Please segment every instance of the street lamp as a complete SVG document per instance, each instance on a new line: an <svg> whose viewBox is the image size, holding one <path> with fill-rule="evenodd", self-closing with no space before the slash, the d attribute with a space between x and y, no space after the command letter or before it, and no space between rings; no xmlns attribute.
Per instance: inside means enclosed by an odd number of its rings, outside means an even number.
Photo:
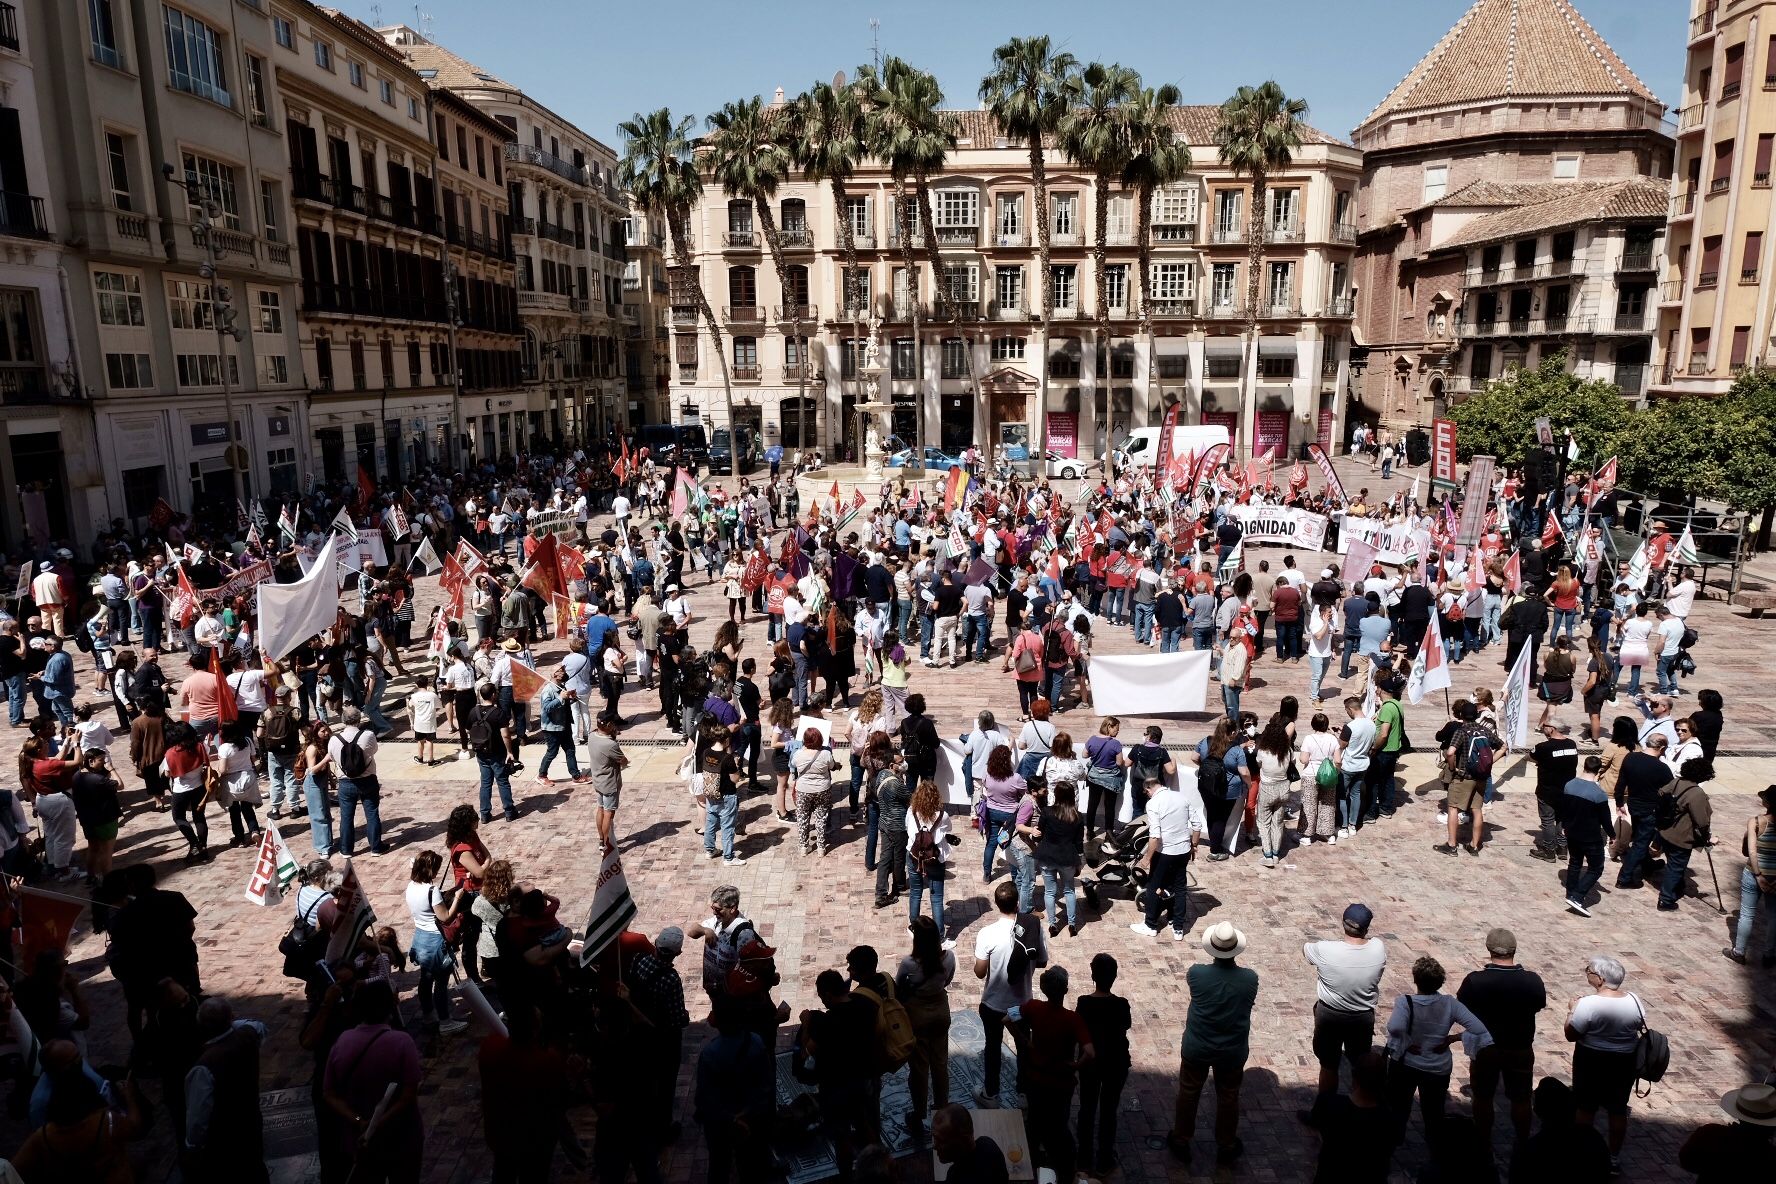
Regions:
<svg viewBox="0 0 1776 1184"><path fill-rule="evenodd" d="M225 339L231 337L238 344L242 339L230 289L218 279L218 254L214 230L223 210L194 171L187 170L185 181L178 180L174 166L168 161L162 165L163 175L168 182L185 190L189 200L194 198L199 214L192 227L201 232L206 257L198 272L210 286L213 327L216 331L218 374L222 388L228 440L225 461L230 475L231 489L238 506L244 505L243 480L250 489L250 472L243 476L246 467L239 440L228 373Z"/></svg>
<svg viewBox="0 0 1776 1184"><path fill-rule="evenodd" d="M462 418L461 414L462 370L458 353L458 330L460 319L456 290L456 268L446 249L443 261L445 285L445 298L449 332L449 346L453 391L450 457L454 468L460 472L464 467Z"/></svg>

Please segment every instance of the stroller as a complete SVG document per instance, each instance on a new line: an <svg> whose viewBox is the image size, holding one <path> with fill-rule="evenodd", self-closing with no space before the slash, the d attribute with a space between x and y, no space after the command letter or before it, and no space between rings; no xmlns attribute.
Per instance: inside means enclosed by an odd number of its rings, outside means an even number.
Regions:
<svg viewBox="0 0 1776 1184"><path fill-rule="evenodd" d="M1116 897L1133 901L1137 907L1144 910L1148 900L1148 884L1148 870L1137 865L1149 844L1150 833L1145 815L1134 819L1112 834L1101 851L1088 853L1087 860L1093 867L1096 875L1096 888ZM1173 911L1168 892L1161 906L1161 918L1168 918ZM1097 901L1093 895L1093 906L1097 909Z"/></svg>

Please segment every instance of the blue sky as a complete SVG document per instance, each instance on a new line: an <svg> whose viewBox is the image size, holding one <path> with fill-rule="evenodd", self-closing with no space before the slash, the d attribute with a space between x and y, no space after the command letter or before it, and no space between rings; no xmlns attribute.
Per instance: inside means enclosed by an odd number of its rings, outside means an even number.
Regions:
<svg viewBox="0 0 1776 1184"><path fill-rule="evenodd" d="M614 147L617 122L662 104L700 119L729 99L785 89L790 94L872 58L870 17L879 18L881 52L897 54L937 74L950 106L972 107L993 47L1014 35L1046 33L1082 60L1119 61L1140 71L1149 84L1175 83L1189 102L1220 102L1238 86L1272 77L1310 104L1310 122L1342 138L1466 10L1471 0L1077 0L1021 0L1016 5L969 0L879 2L778 0L741 4L694 0L588 3L584 0L426 0L433 38L524 90ZM1688 5L1677 0L1578 0L1580 11L1663 101L1675 106L1683 67ZM381 22L415 24L414 5L382 0ZM340 8L366 21L376 20L371 0L335 0Z"/></svg>

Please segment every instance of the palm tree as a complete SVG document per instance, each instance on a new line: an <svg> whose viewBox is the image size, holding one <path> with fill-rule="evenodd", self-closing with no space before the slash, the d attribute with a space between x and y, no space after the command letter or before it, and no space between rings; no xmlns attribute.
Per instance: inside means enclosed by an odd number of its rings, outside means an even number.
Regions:
<svg viewBox="0 0 1776 1184"><path fill-rule="evenodd" d="M929 251L935 251L934 236L930 233L928 177L940 171L957 140L952 119L941 110L943 95L935 76L890 55L883 63L878 95L870 113L868 143L870 154L887 164L894 187L899 249L908 280L915 368L915 450L922 461L926 439L923 346L920 323L920 268L914 254L912 209L917 201ZM946 315L955 317L953 303L934 262L934 291Z"/></svg>
<svg viewBox="0 0 1776 1184"><path fill-rule="evenodd" d="M766 111L759 97L730 102L706 120L712 133L705 142L710 170L727 195L752 201L769 250L791 322L792 337L798 344L798 439L806 444L808 421L806 340L802 331L802 304L798 298L792 302L786 257L770 203L791 168L791 157L782 140L784 121Z"/></svg>
<svg viewBox="0 0 1776 1184"><path fill-rule="evenodd" d="M1095 314L1097 341L1094 353L1094 375L1107 386L1107 373L1099 373L1098 357L1107 370L1110 350L1109 304L1105 280L1109 198L1112 183L1119 181L1130 159L1128 106L1140 92L1139 73L1116 64L1091 63L1082 71L1077 99L1061 124L1058 138L1062 150L1076 164L1091 171L1095 177L1093 266L1096 293ZM1095 398L1083 401L1078 437L1086 443L1086 457L1095 452ZM1107 393L1106 408L1112 404Z"/></svg>
<svg viewBox="0 0 1776 1184"><path fill-rule="evenodd" d="M792 161L800 167L806 181L827 182L832 195L845 263L842 281L843 308L839 315L851 318L853 341L858 335L859 315L865 311L858 286L859 266L854 230L847 208L847 183L864 157L869 99L875 88L873 71L866 67L859 70L858 80L835 87L831 82L817 82L790 104L785 138ZM804 434L803 449L809 446Z"/></svg>
<svg viewBox="0 0 1776 1184"><path fill-rule="evenodd" d="M1069 108L1078 64L1072 53L1054 51L1047 35L1028 37L1015 37L993 51L993 70L980 82L979 95L989 113L1007 135L1025 141L1029 154L1033 188L1033 219L1038 233L1041 301L1040 404L1036 413L1034 458L1045 452L1048 381L1048 349L1053 307L1050 234L1045 163L1045 138L1055 135Z"/></svg>
<svg viewBox="0 0 1776 1184"><path fill-rule="evenodd" d="M618 126L626 144L618 179L644 213L660 212L665 219L672 239L676 270L693 284L698 311L708 329L721 368L732 471L739 472L740 444L733 413L731 376L720 326L713 313L692 258L689 222L691 210L702 195L702 181L694 158L695 146L690 134L692 118L675 119L668 108L661 108L645 115L638 113Z"/></svg>
<svg viewBox="0 0 1776 1184"><path fill-rule="evenodd" d="M1183 178L1193 165L1189 146L1177 137L1171 116L1182 97L1177 87L1167 84L1157 88L1142 88L1128 105L1126 114L1130 153L1122 177L1125 186L1134 190L1136 213L1136 243L1142 329L1149 350L1143 405L1149 419L1154 413L1153 378L1157 368L1153 354L1151 241L1153 196L1158 189Z"/></svg>
<svg viewBox="0 0 1776 1184"><path fill-rule="evenodd" d="M1245 411L1255 397L1258 306L1268 224L1266 199L1269 174L1291 164L1293 151L1300 147L1308 108L1306 101L1288 98L1276 81L1267 81L1256 88L1243 86L1221 106L1215 137L1221 161L1237 175L1251 175L1253 195L1248 228L1248 272L1246 322L1249 355L1243 362L1241 413L1236 425L1235 453L1243 446Z"/></svg>

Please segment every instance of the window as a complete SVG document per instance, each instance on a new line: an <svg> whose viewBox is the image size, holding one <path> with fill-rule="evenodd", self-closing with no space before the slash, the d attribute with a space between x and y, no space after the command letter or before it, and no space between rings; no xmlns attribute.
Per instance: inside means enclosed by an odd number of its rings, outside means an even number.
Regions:
<svg viewBox="0 0 1776 1184"><path fill-rule="evenodd" d="M1189 358L1187 354L1164 354L1156 359L1158 377L1162 379L1187 379L1189 375Z"/></svg>
<svg viewBox="0 0 1776 1184"><path fill-rule="evenodd" d="M446 118L440 113L436 118L436 143L440 160L449 162L449 147L448 124Z"/></svg>
<svg viewBox="0 0 1776 1184"><path fill-rule="evenodd" d="M329 43L317 38L314 42L314 59L317 66L330 72L333 70L332 57L332 50Z"/></svg>
<svg viewBox="0 0 1776 1184"><path fill-rule="evenodd" d="M857 312L868 312L871 305L871 297L870 284L871 274L868 268L860 268L850 274L842 292L846 313Z"/></svg>
<svg viewBox="0 0 1776 1184"><path fill-rule="evenodd" d="M1445 165L1435 165L1424 168L1422 202L1427 203L1441 199L1447 191L1449 168Z"/></svg>
<svg viewBox="0 0 1776 1184"><path fill-rule="evenodd" d="M1025 339L1014 337L1000 337L993 340L991 346L991 358L996 362L1025 361L1027 344Z"/></svg>
<svg viewBox="0 0 1776 1184"><path fill-rule="evenodd" d="M800 366L803 359L807 354L808 337L787 336L784 340L784 362L786 369L793 371Z"/></svg>
<svg viewBox="0 0 1776 1184"><path fill-rule="evenodd" d="M1225 352L1217 352L1212 349L1205 355L1205 377L1212 379L1240 378L1243 359L1243 346L1236 345ZM1211 347L1217 341L1225 341L1229 339L1211 339Z"/></svg>
<svg viewBox="0 0 1776 1184"><path fill-rule="evenodd" d="M1269 269L1269 302L1272 310L1283 310L1291 307L1293 294L1292 290L1294 265L1292 262L1271 262Z"/></svg>
<svg viewBox="0 0 1776 1184"><path fill-rule="evenodd" d="M195 280L170 280L169 285L169 315L172 328L186 330L207 330L213 328L211 290L209 283Z"/></svg>
<svg viewBox="0 0 1776 1184"><path fill-rule="evenodd" d="M254 325L254 332L268 334L281 334L283 330L280 296L276 290L259 290L256 295L256 319Z"/></svg>
<svg viewBox="0 0 1776 1184"><path fill-rule="evenodd" d="M100 64L121 68L122 61L117 42L111 0L88 0L88 12L90 24L90 40L93 59Z"/></svg>
<svg viewBox="0 0 1776 1184"><path fill-rule="evenodd" d="M265 80L265 61L261 58L250 54L245 57L245 74L249 116L257 126L270 127L270 119Z"/></svg>
<svg viewBox="0 0 1776 1184"><path fill-rule="evenodd" d="M347 66L349 79L352 85L360 89L366 89L366 77L364 68L362 64L348 59Z"/></svg>
<svg viewBox="0 0 1776 1184"><path fill-rule="evenodd" d="M107 353L105 356L108 386L113 389L148 389L153 387L151 356L146 353Z"/></svg>
<svg viewBox="0 0 1776 1184"><path fill-rule="evenodd" d="M1104 278L1107 305L1114 309L1126 309L1128 305L1128 280L1129 266L1125 264L1106 265Z"/></svg>
<svg viewBox="0 0 1776 1184"><path fill-rule="evenodd" d="M1110 242L1126 242L1132 239L1134 227L1133 208L1132 200L1126 195L1117 195L1110 199L1107 209L1107 234Z"/></svg>
<svg viewBox="0 0 1776 1184"><path fill-rule="evenodd" d="M1194 224L1197 220L1198 192L1194 186L1168 186L1155 192L1153 202L1153 212L1154 222L1159 225Z"/></svg>
<svg viewBox="0 0 1776 1184"><path fill-rule="evenodd" d="M1024 274L1022 266L1002 266L996 269L995 285L997 305L1002 312L1023 312L1023 282Z"/></svg>
<svg viewBox="0 0 1776 1184"><path fill-rule="evenodd" d="M1772 148L1776 145L1776 134L1763 133L1758 136L1752 182L1753 187L1766 187L1771 183Z"/></svg>
<svg viewBox="0 0 1776 1184"><path fill-rule="evenodd" d="M1069 339L1060 339L1056 352L1051 352L1048 358L1048 372L1050 378L1076 379L1080 376L1081 364L1081 350L1077 340Z"/></svg>
<svg viewBox="0 0 1776 1184"><path fill-rule="evenodd" d="M1729 186L1733 162L1734 142L1731 138L1717 142L1714 151L1714 165L1711 179L1710 192L1716 192L1724 190Z"/></svg>
<svg viewBox="0 0 1776 1184"><path fill-rule="evenodd" d="M1717 285L1722 246L1722 235L1704 236L1703 243L1703 251L1695 286L1699 289L1713 287Z"/></svg>
<svg viewBox="0 0 1776 1184"><path fill-rule="evenodd" d="M106 137L107 152L113 205L120 211L132 211L133 205L130 179L129 160L134 148L133 137L107 132Z"/></svg>
<svg viewBox="0 0 1776 1184"><path fill-rule="evenodd" d="M1052 232L1057 236L1075 236L1078 232L1077 216L1078 208L1078 195L1073 193L1052 194Z"/></svg>
<svg viewBox="0 0 1776 1184"><path fill-rule="evenodd" d="M396 105L395 90L393 83L388 79L379 80L378 88L380 97L383 103L392 107Z"/></svg>
<svg viewBox="0 0 1776 1184"><path fill-rule="evenodd" d="M1187 263L1161 263L1153 265L1152 288L1154 299L1159 302L1181 302L1190 300L1193 296L1193 266Z"/></svg>
<svg viewBox="0 0 1776 1184"><path fill-rule="evenodd" d="M978 226L979 216L979 192L971 189L938 190L935 195L935 218L937 228L970 228Z"/></svg>
<svg viewBox="0 0 1776 1184"><path fill-rule="evenodd" d="M1749 231L1745 234L1740 283L1756 283L1760 268L1763 231Z"/></svg>
<svg viewBox="0 0 1776 1184"><path fill-rule="evenodd" d="M1576 154L1559 154L1554 157L1553 170L1553 177L1558 180L1567 179L1576 179L1579 175L1580 157Z"/></svg>
<svg viewBox="0 0 1776 1184"><path fill-rule="evenodd" d="M915 377L915 365L914 344L911 338L895 338L891 345L891 377L895 379L904 379L909 380Z"/></svg>
<svg viewBox="0 0 1776 1184"><path fill-rule="evenodd" d="M1013 246L1020 241L1023 233L1023 199L1021 194L999 196L997 200L996 227L1001 243Z"/></svg>
<svg viewBox="0 0 1776 1184"><path fill-rule="evenodd" d="M293 50L295 46L294 32L291 22L286 18L279 16L273 16L274 36L277 45L288 50Z"/></svg>
<svg viewBox="0 0 1776 1184"><path fill-rule="evenodd" d="M1280 232L1293 232L1297 227L1299 208L1300 190L1295 188L1278 188L1270 190L1271 218L1271 229Z"/></svg>
<svg viewBox="0 0 1776 1184"><path fill-rule="evenodd" d="M100 271L94 275L98 316L101 325L117 327L145 327L145 314L140 275L120 272Z"/></svg>
<svg viewBox="0 0 1776 1184"><path fill-rule="evenodd" d="M262 355L259 360L260 379L265 385L283 385L289 382L287 355Z"/></svg>
<svg viewBox="0 0 1776 1184"><path fill-rule="evenodd" d="M1286 380L1295 378L1296 360L1294 354L1265 354L1261 352L1258 360L1260 377L1264 379Z"/></svg>
<svg viewBox="0 0 1776 1184"><path fill-rule="evenodd" d="M234 168L212 159L187 152L182 155L186 177L187 199L194 220L202 211L197 203L206 197L218 203L223 224L229 229L240 230L241 222L235 184Z"/></svg>
<svg viewBox="0 0 1776 1184"><path fill-rule="evenodd" d="M734 267L729 270L728 283L730 305L737 315L743 312L750 317L757 305L756 274L752 267Z"/></svg>
<svg viewBox="0 0 1776 1184"><path fill-rule="evenodd" d="M225 78L220 34L205 23L170 7L163 7L163 22L168 54L169 81L175 88L226 106L231 105Z"/></svg>
<svg viewBox="0 0 1776 1184"><path fill-rule="evenodd" d="M360 391L367 389L366 354L363 339L351 339L348 344L348 351L352 374L353 388Z"/></svg>
<svg viewBox="0 0 1776 1184"><path fill-rule="evenodd" d="M421 385L423 376L422 355L420 343L414 338L406 343L407 362L409 375L409 386L416 387Z"/></svg>
<svg viewBox="0 0 1776 1184"><path fill-rule="evenodd" d="M221 385L221 371L219 357L214 354L179 354L175 356L178 385L182 387L209 387ZM238 383L238 360L230 355L230 380Z"/></svg>
<svg viewBox="0 0 1776 1184"><path fill-rule="evenodd" d="M299 474L295 447L266 450L266 457L270 491L274 494L295 494L298 489Z"/></svg>
<svg viewBox="0 0 1776 1184"><path fill-rule="evenodd" d="M1051 266L1051 287L1053 306L1058 309L1074 309L1077 305L1077 269L1074 264Z"/></svg>
<svg viewBox="0 0 1776 1184"><path fill-rule="evenodd" d="M978 267L971 263L944 263L943 280L944 290L952 301L960 303L970 303L978 300Z"/></svg>
<svg viewBox="0 0 1776 1184"><path fill-rule="evenodd" d="M1214 308L1232 308L1235 303L1235 294L1237 264L1214 264L1211 280L1211 301Z"/></svg>
<svg viewBox="0 0 1776 1184"><path fill-rule="evenodd" d="M264 236L268 242L281 242L278 220L280 201L276 182L268 179L260 179L260 190L261 213Z"/></svg>
<svg viewBox="0 0 1776 1184"><path fill-rule="evenodd" d="M1750 326L1736 326L1733 331L1729 366L1734 373L1746 367L1749 354Z"/></svg>
<svg viewBox="0 0 1776 1184"><path fill-rule="evenodd" d="M411 120L418 121L421 119L419 99L413 96L409 96L407 102L408 115Z"/></svg>
<svg viewBox="0 0 1776 1184"><path fill-rule="evenodd" d="M846 200L846 216L853 236L866 238L872 235L872 223L870 215L869 200L868 196L848 196Z"/></svg>
<svg viewBox="0 0 1776 1184"><path fill-rule="evenodd" d="M944 338L941 344L941 373L943 379L958 379L966 377L969 371L967 344L961 338Z"/></svg>
<svg viewBox="0 0 1776 1184"><path fill-rule="evenodd" d="M1225 238L1239 234L1240 229L1242 193L1235 190L1224 190L1216 192L1216 231L1218 236Z"/></svg>

